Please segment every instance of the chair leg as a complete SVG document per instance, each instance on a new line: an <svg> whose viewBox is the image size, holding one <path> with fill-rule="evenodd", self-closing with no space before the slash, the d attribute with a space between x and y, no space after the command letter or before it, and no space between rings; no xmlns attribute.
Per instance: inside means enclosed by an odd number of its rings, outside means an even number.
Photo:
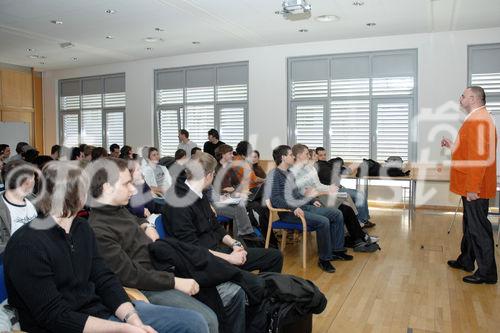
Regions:
<svg viewBox="0 0 500 333"><path fill-rule="evenodd" d="M456 208L453 219L449 226L448 231L447 233L450 234L452 228L453 228L455 221L458 210L462 201L462 196L461 198L460 196L459 201Z"/></svg>
<svg viewBox="0 0 500 333"><path fill-rule="evenodd" d="M305 230L303 233L303 239L302 244L303 242L302 259L302 267L305 272L306 268L306 258L307 240L307 233Z"/></svg>
<svg viewBox="0 0 500 333"><path fill-rule="evenodd" d="M282 229L281 246L281 252L283 252L285 248L286 244L287 236L287 231L286 229Z"/></svg>

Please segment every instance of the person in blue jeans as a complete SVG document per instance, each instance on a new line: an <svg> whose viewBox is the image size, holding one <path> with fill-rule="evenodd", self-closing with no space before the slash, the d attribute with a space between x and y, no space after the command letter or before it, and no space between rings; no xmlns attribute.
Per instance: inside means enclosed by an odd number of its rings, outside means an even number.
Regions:
<svg viewBox="0 0 500 333"><path fill-rule="evenodd" d="M315 199L317 192L315 189L308 189L305 194L301 194L298 189L293 174L288 170L294 163L294 158L290 147L286 145L281 145L273 150L273 158L278 168L273 169L267 179L266 197L269 197L273 207L278 208L283 208L291 210L293 212L283 212L279 213L280 219L286 222L293 222L297 223L299 217L304 217L308 226L316 230L319 260L318 264L321 269L327 272L332 273L336 271L330 260L353 260L352 256L347 254L344 245L344 223L342 213L338 209L322 207L320 201Z"/></svg>
<svg viewBox="0 0 500 333"><path fill-rule="evenodd" d="M208 326L201 314L191 310L154 305L142 302L131 303L119 280L107 267L98 252L94 235L87 221L76 216L86 201L88 186L88 178L75 162L51 162L43 168L44 190L39 196L37 204L40 214L38 218L20 228L10 239L4 253L4 271L9 304L18 310L21 329L26 332L105 333L150 333L161 332L208 333Z"/></svg>

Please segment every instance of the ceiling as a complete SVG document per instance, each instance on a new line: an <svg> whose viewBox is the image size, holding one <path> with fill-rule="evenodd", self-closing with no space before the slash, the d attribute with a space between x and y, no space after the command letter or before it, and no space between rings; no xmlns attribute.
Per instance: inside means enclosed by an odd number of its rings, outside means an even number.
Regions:
<svg viewBox="0 0 500 333"><path fill-rule="evenodd" d="M286 20L274 12L281 8L281 0L39 0L0 0L0 62L36 68L38 70L58 69L166 56L230 49L338 39L496 27L500 27L500 0L363 0L364 6L353 6L354 0L308 0L312 7L312 17L307 20L294 21ZM334 22L318 22L315 17L328 14L338 16L341 20ZM162 38L161 42L149 43L144 41L145 37ZM58 45L64 42L72 42L75 47L64 49ZM31 59L30 55L43 56L47 58ZM51 20L61 20L63 24L52 24ZM367 27L368 22L375 22L377 26ZM105 13L109 9L116 10L114 14ZM305 28L309 32L298 32ZM164 31L154 31L159 27ZM105 39L112 35L114 39Z"/></svg>

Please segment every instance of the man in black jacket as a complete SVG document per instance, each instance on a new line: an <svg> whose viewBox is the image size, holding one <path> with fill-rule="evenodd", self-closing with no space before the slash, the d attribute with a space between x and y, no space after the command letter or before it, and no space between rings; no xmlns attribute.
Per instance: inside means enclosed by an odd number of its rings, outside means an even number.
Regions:
<svg viewBox="0 0 500 333"><path fill-rule="evenodd" d="M199 290L199 284L193 279L175 277L173 273L154 269L148 246L159 237L154 226L145 219L139 218L133 215L124 207L135 190L130 173L127 167L127 162L119 159L108 158L99 160L100 165L94 165L90 189L92 197L96 199L89 217L89 222L95 233L99 249L108 265L118 276L125 286L140 289L153 304L192 309L203 315L209 324L210 332L218 332L217 319L214 312L191 296L197 294ZM243 332L240 328L242 321L244 326L245 295L239 286L225 282L222 288L218 288L222 298L228 321L232 324L231 328L232 332ZM244 317L239 320L242 312Z"/></svg>
<svg viewBox="0 0 500 333"><path fill-rule="evenodd" d="M251 271L256 270L263 272L281 272L283 259L280 251L275 249L250 248L244 249L241 243L232 238L217 221L216 217L207 197L203 192L212 183L217 162L212 156L203 152L198 159L190 162L186 165L187 181L179 181L167 191L166 198L167 204L163 212L165 228L168 234L172 235L180 240L207 248L215 255L245 270Z"/></svg>

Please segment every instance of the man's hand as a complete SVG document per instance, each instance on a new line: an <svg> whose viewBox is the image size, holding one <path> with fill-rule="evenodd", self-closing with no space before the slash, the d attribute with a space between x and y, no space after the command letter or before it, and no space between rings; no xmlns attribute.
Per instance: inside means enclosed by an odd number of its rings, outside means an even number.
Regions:
<svg viewBox="0 0 500 333"><path fill-rule="evenodd" d="M467 192L467 201L473 201L479 199L479 197L477 193L475 192Z"/></svg>
<svg viewBox="0 0 500 333"><path fill-rule="evenodd" d="M160 238L158 233L154 227L148 225L145 230L145 233L153 242L159 239Z"/></svg>
<svg viewBox="0 0 500 333"><path fill-rule="evenodd" d="M247 252L243 250L244 251L237 251L235 250L228 256L227 261L232 264L238 266L239 266L243 265L246 261L246 256Z"/></svg>
<svg viewBox="0 0 500 333"><path fill-rule="evenodd" d="M316 201L313 202L313 205L318 208L322 207L322 206L321 202L316 200Z"/></svg>
<svg viewBox="0 0 500 333"><path fill-rule="evenodd" d="M339 187L333 184L331 186L330 184L329 193L332 194L336 194L338 192L339 188Z"/></svg>
<svg viewBox="0 0 500 333"><path fill-rule="evenodd" d="M300 218L300 217L304 218L304 213L302 209L300 208L296 208L293 213L294 213L294 215Z"/></svg>
<svg viewBox="0 0 500 333"><path fill-rule="evenodd" d="M127 323L125 323L120 331L120 333L156 333L158 332L151 327L146 325L134 325Z"/></svg>
<svg viewBox="0 0 500 333"><path fill-rule="evenodd" d="M450 139L446 138L443 137L441 141L441 147L446 147L450 149L451 149L453 143L452 142Z"/></svg>
<svg viewBox="0 0 500 333"><path fill-rule="evenodd" d="M195 280L175 277L174 280L174 288L190 296L192 296L198 293L199 291L199 285Z"/></svg>

